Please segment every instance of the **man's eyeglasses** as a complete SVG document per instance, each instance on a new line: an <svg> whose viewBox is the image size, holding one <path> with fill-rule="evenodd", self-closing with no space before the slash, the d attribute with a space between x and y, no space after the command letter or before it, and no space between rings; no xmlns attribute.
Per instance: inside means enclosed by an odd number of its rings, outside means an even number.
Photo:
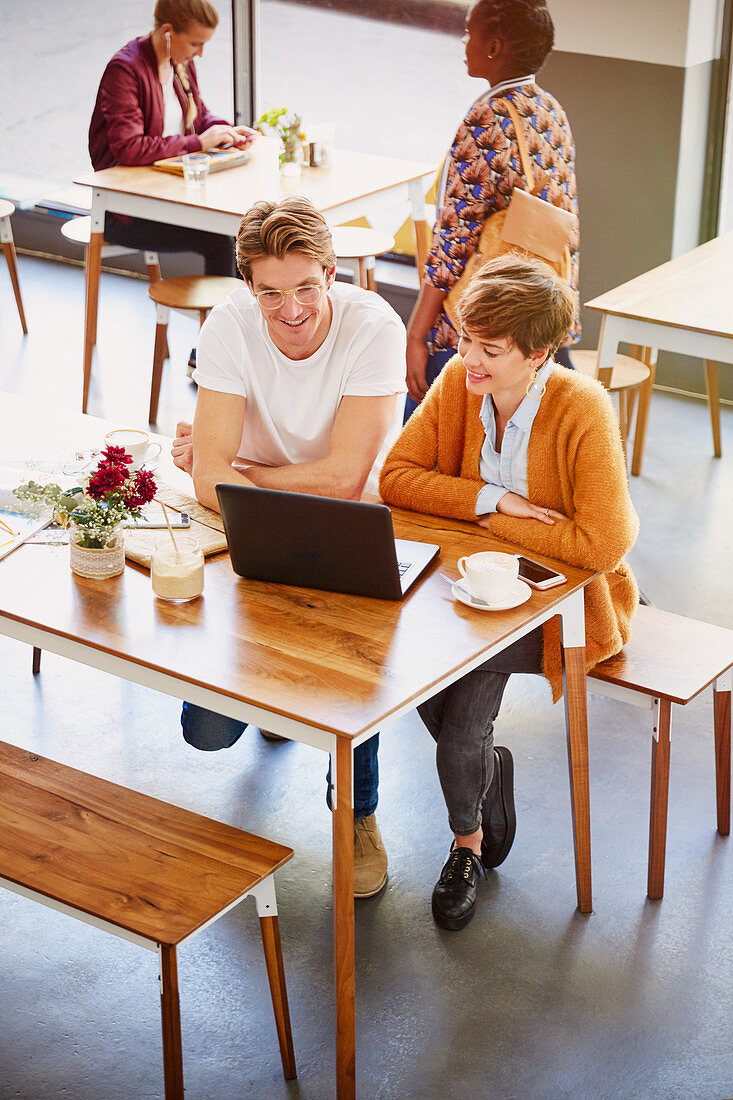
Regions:
<svg viewBox="0 0 733 1100"><path fill-rule="evenodd" d="M271 290L264 290L254 294L261 308L267 311L271 311L281 308L287 297L292 295L296 303L305 306L317 305L325 287L325 283L303 285L287 291Z"/></svg>

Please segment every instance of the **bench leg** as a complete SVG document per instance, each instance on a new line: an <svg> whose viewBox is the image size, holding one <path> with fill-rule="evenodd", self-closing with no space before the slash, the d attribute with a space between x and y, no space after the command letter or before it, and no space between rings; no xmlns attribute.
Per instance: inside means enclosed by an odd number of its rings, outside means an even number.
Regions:
<svg viewBox="0 0 733 1100"><path fill-rule="evenodd" d="M154 252L145 252L145 261L150 285L161 280L162 276L160 267L158 254ZM166 360L170 358L170 354L168 344L166 338L163 356Z"/></svg>
<svg viewBox="0 0 733 1100"><path fill-rule="evenodd" d="M728 837L730 830L731 768L731 691L729 686L726 690L714 690L715 765L716 769L717 827L720 835Z"/></svg>
<svg viewBox="0 0 733 1100"><path fill-rule="evenodd" d="M41 656L42 650L37 647L33 647L32 666L32 672L34 676L40 674L41 662Z"/></svg>
<svg viewBox="0 0 733 1100"><path fill-rule="evenodd" d="M297 1077L282 953L278 916L264 916L259 919L276 1025L284 1076L288 1081Z"/></svg>
<svg viewBox="0 0 733 1100"><path fill-rule="evenodd" d="M652 740L650 817L647 896L653 901L663 898L664 886L670 749L671 705L670 699L661 698L658 705L656 732Z"/></svg>
<svg viewBox="0 0 733 1100"><path fill-rule="evenodd" d="M168 946L160 944L159 948L160 962L160 981L165 1089L165 1100L183 1100L184 1095L179 994L178 987L177 963L175 946Z"/></svg>

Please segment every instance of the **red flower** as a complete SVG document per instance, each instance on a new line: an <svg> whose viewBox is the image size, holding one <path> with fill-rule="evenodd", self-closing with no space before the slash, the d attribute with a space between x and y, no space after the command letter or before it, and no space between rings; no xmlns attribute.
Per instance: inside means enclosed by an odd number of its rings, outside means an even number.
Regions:
<svg viewBox="0 0 733 1100"><path fill-rule="evenodd" d="M103 457L106 462L110 462L114 464L131 464L133 460L131 455L127 453L123 447L111 445L101 452ZM103 461L100 466L105 464Z"/></svg>
<svg viewBox="0 0 733 1100"><path fill-rule="evenodd" d="M136 509L153 500L157 487L153 474L149 471L141 469L137 471L125 489L124 494L124 501L128 508Z"/></svg>
<svg viewBox="0 0 733 1100"><path fill-rule="evenodd" d="M93 499L100 500L110 493L120 488L127 480L126 465L107 462L102 462L89 480L87 492Z"/></svg>

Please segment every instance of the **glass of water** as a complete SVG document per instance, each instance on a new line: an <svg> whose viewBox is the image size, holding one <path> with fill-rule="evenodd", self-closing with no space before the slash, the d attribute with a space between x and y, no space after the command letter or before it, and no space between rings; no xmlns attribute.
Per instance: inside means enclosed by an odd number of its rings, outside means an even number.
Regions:
<svg viewBox="0 0 733 1100"><path fill-rule="evenodd" d="M196 189L200 189L205 186L207 177L209 171L210 159L209 154L199 152L184 154L182 158L183 175L187 186Z"/></svg>

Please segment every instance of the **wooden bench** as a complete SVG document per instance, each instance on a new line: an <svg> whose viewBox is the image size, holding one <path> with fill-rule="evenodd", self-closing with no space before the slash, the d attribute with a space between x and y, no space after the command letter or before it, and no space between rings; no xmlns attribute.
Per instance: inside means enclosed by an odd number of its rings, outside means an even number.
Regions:
<svg viewBox="0 0 733 1100"><path fill-rule="evenodd" d="M296 1073L273 877L274 871L293 857L292 849L53 762L0 741L0 804L3 810L0 837L0 885L159 953L165 1089L166 1100L182 1100L184 1094L176 948L251 894L256 900L285 1079L293 1079Z"/></svg>
<svg viewBox="0 0 733 1100"><path fill-rule="evenodd" d="M671 719L672 703L683 706L713 684L717 827L720 835L728 837L730 830L731 751L731 689L733 685L733 631L646 606L639 606L633 620L631 641L619 654L601 663L588 674L588 691L655 709L652 743L650 820L647 894L650 899L662 899L664 888Z"/></svg>

